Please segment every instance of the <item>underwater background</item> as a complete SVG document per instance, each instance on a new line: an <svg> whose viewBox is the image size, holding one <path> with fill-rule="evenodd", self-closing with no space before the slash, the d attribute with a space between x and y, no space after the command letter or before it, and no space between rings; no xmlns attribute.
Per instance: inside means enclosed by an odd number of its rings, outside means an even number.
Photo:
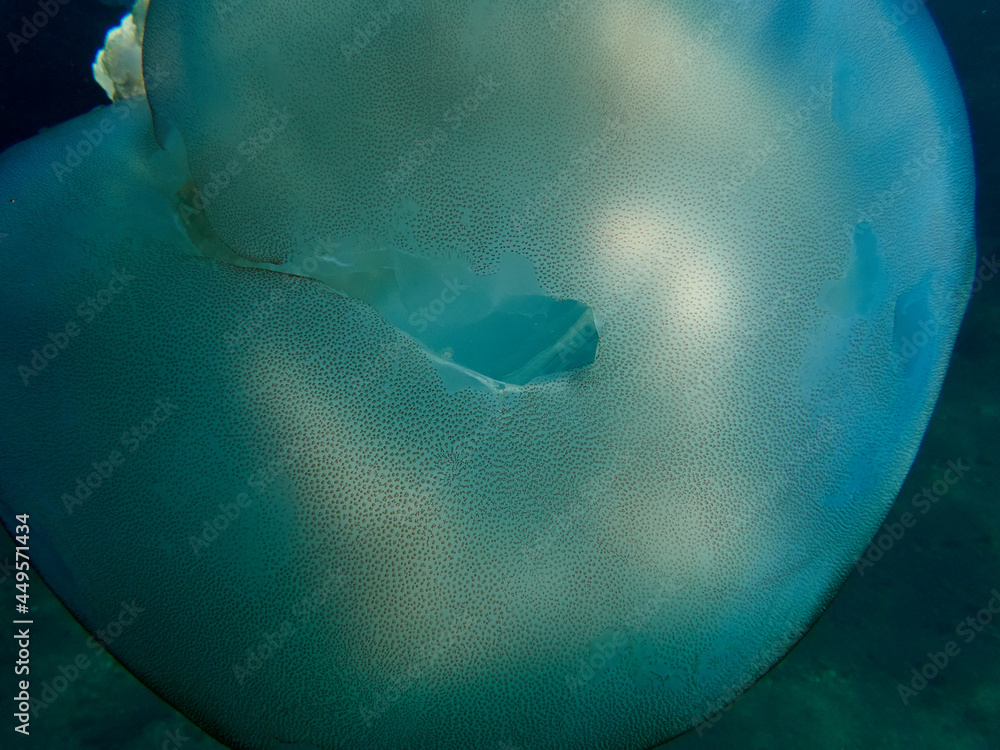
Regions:
<svg viewBox="0 0 1000 750"><path fill-rule="evenodd" d="M823 616L794 650L743 696L696 729L668 744L671 750L733 748L741 750L891 748L1000 749L1000 617L983 608L1000 602L1000 409L996 388L1000 362L1000 151L1000 0L927 0L954 60L968 103L972 125L978 184L977 217L979 275L942 393L915 464L874 543ZM74 750L207 748L219 746L139 683L110 656L87 646L88 635L35 575L31 579L33 696L60 675L75 676L33 720L29 739L13 732L14 644L9 620L0 627L0 690L6 700L0 732L0 750L19 747ZM15 50L6 34L20 31L23 16L38 11L38 2L0 1L0 150L108 101L89 68L106 32L127 11L95 0L58 0L58 10L28 43ZM14 602L13 542L0 532L0 602ZM946 666L925 668L951 641L953 645ZM949 468L961 477L951 485L942 479ZM921 683L912 670L938 674ZM88 665L77 670L81 653Z"/></svg>

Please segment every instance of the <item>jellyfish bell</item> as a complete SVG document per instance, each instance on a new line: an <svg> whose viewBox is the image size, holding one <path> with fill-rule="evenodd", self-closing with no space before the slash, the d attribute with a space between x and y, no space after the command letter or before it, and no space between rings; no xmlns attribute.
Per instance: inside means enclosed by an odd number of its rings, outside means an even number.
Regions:
<svg viewBox="0 0 1000 750"><path fill-rule="evenodd" d="M899 23L890 4L874 0L783 4L642 2L527 8L518 3L438 2L381 13L377 3L257 3L252 10L200 1L155 0L143 26L144 92L86 114L0 155L5 271L1 279L0 513L8 530L27 511L40 537L36 565L73 613L95 633L133 601L141 610L110 648L131 671L210 733L235 747L447 747L492 745L647 747L682 732L764 673L815 620L881 522L912 461L938 392L973 277L972 172L967 120L946 53L922 7Z"/></svg>

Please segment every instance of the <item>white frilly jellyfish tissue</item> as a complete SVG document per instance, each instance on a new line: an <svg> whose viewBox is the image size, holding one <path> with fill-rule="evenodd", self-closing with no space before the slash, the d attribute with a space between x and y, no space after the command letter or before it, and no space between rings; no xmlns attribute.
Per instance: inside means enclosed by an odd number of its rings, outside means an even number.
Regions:
<svg viewBox="0 0 1000 750"><path fill-rule="evenodd" d="M134 606L108 647L133 674L232 748L646 748L681 733L769 670L820 614L883 519L914 457L941 384L972 282L974 177L967 114L947 53L923 4L870 0L358 1L152 0L144 23L142 84L122 73L115 102L36 136L0 155L0 321L0 510L11 533L27 515L34 564L69 609L94 633Z"/></svg>

